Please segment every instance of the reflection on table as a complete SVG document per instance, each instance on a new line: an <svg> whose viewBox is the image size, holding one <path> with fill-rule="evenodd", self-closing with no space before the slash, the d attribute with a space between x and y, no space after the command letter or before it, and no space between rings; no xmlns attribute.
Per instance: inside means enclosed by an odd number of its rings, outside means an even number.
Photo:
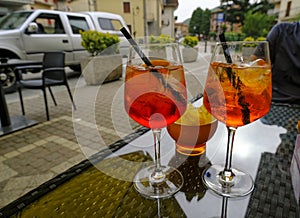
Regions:
<svg viewBox="0 0 300 218"><path fill-rule="evenodd" d="M200 156L190 157L176 153L174 142L165 130L162 135L162 162L175 166L183 173L185 182L184 186L173 198L158 200L145 199L135 191L132 180L136 172L145 165L152 164L153 138L151 132L147 132L133 140L121 146L117 143L119 149L113 153L101 151L90 159L77 165L7 206L0 211L0 218L13 214L18 217L78 217L89 216L106 217L204 217L225 217L225 212L229 218L255 217L259 214L263 217L299 217L299 211L291 187L289 173L289 155L293 148L295 129L300 113L300 109L272 106L271 112L266 117L240 129L236 136L238 138L234 154L234 161L233 165L250 173L256 181L254 191L251 196L241 198L227 199L214 194L203 186L201 175L206 166L216 163L224 163L225 143L227 139L225 125L219 124L216 133L206 146L206 153ZM274 158L277 162L272 162ZM280 180L284 179L285 183ZM266 155L267 159L263 159Z"/></svg>

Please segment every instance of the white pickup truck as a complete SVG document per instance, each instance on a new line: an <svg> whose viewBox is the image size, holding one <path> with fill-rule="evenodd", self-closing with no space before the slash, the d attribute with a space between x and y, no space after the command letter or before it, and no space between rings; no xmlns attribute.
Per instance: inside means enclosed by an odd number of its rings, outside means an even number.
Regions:
<svg viewBox="0 0 300 218"><path fill-rule="evenodd" d="M120 48L120 53L124 55L127 53L128 45L127 41L119 30L123 26L127 27L123 19L120 15L103 12L82 12L78 13L47 10L29 10L25 11L16 11L5 16L0 19L0 58L18 59L27 60L42 60L43 53L47 51L64 51L66 55L65 64L74 70L80 71L80 58L89 54L86 51L81 45L81 37L79 31L81 30L85 31L91 29L118 35L121 39ZM5 92L15 91L15 79L13 69L7 70L0 69L0 76Z"/></svg>

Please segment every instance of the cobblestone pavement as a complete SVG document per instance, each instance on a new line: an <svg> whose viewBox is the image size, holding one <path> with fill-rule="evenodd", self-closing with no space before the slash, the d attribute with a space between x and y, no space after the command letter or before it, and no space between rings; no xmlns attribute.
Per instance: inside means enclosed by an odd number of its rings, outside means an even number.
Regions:
<svg viewBox="0 0 300 218"><path fill-rule="evenodd" d="M72 78L72 92L74 94L77 110L72 113L72 106L68 94L60 88L54 94L58 104L55 107L49 95L49 101L50 121L46 121L46 118L43 99L39 90L34 90L39 95L32 97L25 97L24 101L25 105L26 117L30 119L37 120L39 123L35 126L0 137L0 208L62 172L116 141L133 131L138 126L134 123L130 123L130 130L119 126L122 132L116 131L112 120L117 120L118 124L125 123L125 125L133 121L128 121L128 116L119 116L112 119L112 115L111 108L114 101L120 101L114 97L117 92L121 92L123 81L122 79L99 86L87 86L82 82L82 78ZM18 101L8 101L9 114L12 116L21 114L20 106ZM76 89L74 87L77 81L79 85ZM124 118L124 123L120 120Z"/></svg>
<svg viewBox="0 0 300 218"><path fill-rule="evenodd" d="M54 94L58 105L56 107L49 96L49 100L50 121L46 121L46 117L43 99L40 90L33 90L39 94L33 96L24 94L24 100L26 117L38 121L37 125L0 137L0 208L1 208L21 196L64 171L104 148L136 130L139 126L129 119L123 108L123 78L114 82L106 83L101 86L87 86L82 78L78 76L69 80L77 108L77 111L72 110L72 105L68 95L64 88L54 87ZM196 71L200 73L198 78L203 78L202 71L206 72L207 62L205 58L203 65L198 62L186 65L187 82L192 84L196 81L190 72ZM18 100L12 100L12 96L18 93L6 95L10 116L21 115L21 108ZM195 92L202 91L197 88ZM199 59L204 59L201 55Z"/></svg>

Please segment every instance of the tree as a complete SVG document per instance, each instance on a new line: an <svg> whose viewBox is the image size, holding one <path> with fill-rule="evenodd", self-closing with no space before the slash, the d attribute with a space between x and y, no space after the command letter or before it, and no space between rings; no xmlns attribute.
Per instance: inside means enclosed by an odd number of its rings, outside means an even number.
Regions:
<svg viewBox="0 0 300 218"><path fill-rule="evenodd" d="M232 24L235 23L241 23L243 24L245 14L249 9L250 5L249 0L234 0L230 1L226 0L221 0L221 7L223 8L225 15L225 17L226 21Z"/></svg>
<svg viewBox="0 0 300 218"><path fill-rule="evenodd" d="M201 20L202 20L203 11L199 6L195 11L194 9L189 25L189 33L192 35L196 35L200 33Z"/></svg>
<svg viewBox="0 0 300 218"><path fill-rule="evenodd" d="M254 38L256 38L262 36L266 36L270 30L274 22L275 18L274 16L270 16L264 13L259 12L253 13L252 11L248 11L245 16L244 24L242 28L242 32L246 34L246 36L251 36Z"/></svg>
<svg viewBox="0 0 300 218"><path fill-rule="evenodd" d="M206 36L208 35L210 28L210 23L211 11L208 9L207 9L203 12L202 17L200 28L200 33L204 34Z"/></svg>
<svg viewBox="0 0 300 218"><path fill-rule="evenodd" d="M270 4L268 0L264 0L256 1L252 4L250 4L250 0L231 0L233 1L225 0L221 0L221 6L223 9L225 14L225 18L227 22L232 23L239 23L244 24L245 16L248 11L252 11L253 13L257 12L264 13L266 14L268 10L274 8L274 4Z"/></svg>
<svg viewBox="0 0 300 218"><path fill-rule="evenodd" d="M191 35L195 35L200 34L206 35L209 33L210 25L210 19L211 13L209 9L206 9L204 12L201 8L197 8L193 13L189 24L189 32Z"/></svg>
<svg viewBox="0 0 300 218"><path fill-rule="evenodd" d="M256 1L256 2L250 5L249 10L251 10L253 13L258 12L263 13L267 13L269 9L273 9L275 5L274 3L269 3L269 0L259 0L261 1Z"/></svg>

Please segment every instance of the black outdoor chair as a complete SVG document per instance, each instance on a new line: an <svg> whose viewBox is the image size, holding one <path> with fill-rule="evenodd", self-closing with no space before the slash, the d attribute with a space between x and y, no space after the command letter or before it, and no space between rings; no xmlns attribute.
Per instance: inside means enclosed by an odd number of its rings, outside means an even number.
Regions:
<svg viewBox="0 0 300 218"><path fill-rule="evenodd" d="M41 89L43 92L45 106L46 112L47 120L49 120L49 112L46 91L47 86L55 106L58 105L57 104L50 86L58 86L62 85L66 86L69 95L74 108L76 111L76 106L73 99L68 83L65 71L65 67L64 63L65 59L65 52L45 52L43 59L43 66L27 66L17 67L14 69L17 76L18 84L18 89L21 106L22 110L22 114L25 115L24 102L23 104L22 90L23 88L34 89ZM37 71L36 70L40 68L42 75L41 79L30 79L24 80L22 77L22 73L28 69Z"/></svg>

